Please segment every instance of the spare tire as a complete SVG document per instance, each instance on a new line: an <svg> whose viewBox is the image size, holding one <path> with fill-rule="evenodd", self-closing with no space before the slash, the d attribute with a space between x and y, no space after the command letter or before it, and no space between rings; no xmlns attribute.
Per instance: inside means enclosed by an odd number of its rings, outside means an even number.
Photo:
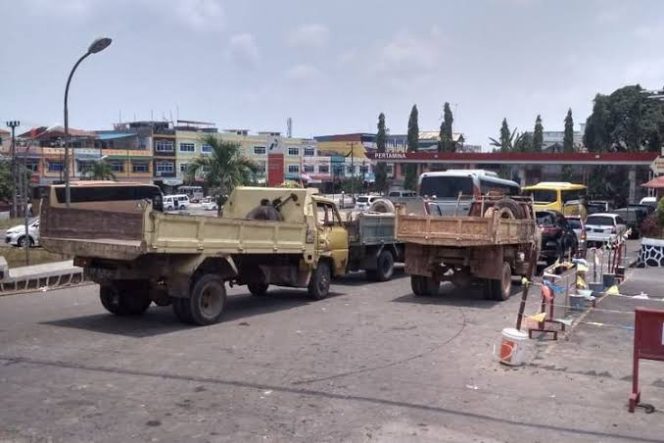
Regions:
<svg viewBox="0 0 664 443"><path fill-rule="evenodd" d="M507 209L513 214L514 218L518 219L522 219L527 217L518 202L512 199L506 198L499 200L495 203L494 207L497 209Z"/></svg>
<svg viewBox="0 0 664 443"><path fill-rule="evenodd" d="M394 213L396 209L394 205L390 200L381 198L376 200L370 205L369 210L370 212L387 213Z"/></svg>

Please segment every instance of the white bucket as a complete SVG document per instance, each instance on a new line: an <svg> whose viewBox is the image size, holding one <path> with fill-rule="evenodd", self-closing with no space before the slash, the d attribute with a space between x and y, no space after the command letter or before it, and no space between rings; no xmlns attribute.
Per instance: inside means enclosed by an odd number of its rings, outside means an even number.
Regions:
<svg viewBox="0 0 664 443"><path fill-rule="evenodd" d="M512 366L518 366L524 364L525 345L529 335L514 328L506 328L502 330L502 338L499 351L497 355L501 363Z"/></svg>

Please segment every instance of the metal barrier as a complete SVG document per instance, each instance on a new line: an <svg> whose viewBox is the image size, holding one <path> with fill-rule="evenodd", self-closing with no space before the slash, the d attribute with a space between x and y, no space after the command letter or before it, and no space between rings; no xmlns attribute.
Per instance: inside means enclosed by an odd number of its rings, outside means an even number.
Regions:
<svg viewBox="0 0 664 443"><path fill-rule="evenodd" d="M14 278L10 278L0 281L0 296L4 296L28 292L43 291L68 287L76 286L89 283L85 276L82 268L76 268L71 270L49 273L44 273L33 276L26 276Z"/></svg>
<svg viewBox="0 0 664 443"><path fill-rule="evenodd" d="M657 310L641 308L635 308L635 315L634 346L633 357L632 392L629 399L629 412L633 413L636 407L641 407L645 409L647 413L652 413L656 409L652 405L640 403L641 393L639 387L639 360L643 359L659 361L664 361L664 310Z"/></svg>

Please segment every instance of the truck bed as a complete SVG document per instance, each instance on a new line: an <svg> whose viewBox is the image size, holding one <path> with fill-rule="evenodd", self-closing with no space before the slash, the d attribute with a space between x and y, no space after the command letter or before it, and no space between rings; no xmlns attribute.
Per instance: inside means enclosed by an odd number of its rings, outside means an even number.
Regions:
<svg viewBox="0 0 664 443"><path fill-rule="evenodd" d="M399 241L424 245L445 246L485 246L515 244L525 243L534 241L536 226L532 219L502 219L490 217L489 218L473 216L448 216L408 215L398 214L397 219L397 237Z"/></svg>
<svg viewBox="0 0 664 443"><path fill-rule="evenodd" d="M85 210L58 208L49 208L42 215L42 231L41 242L47 250L72 256L105 258L119 260L132 260L144 254L159 253L224 255L249 253L256 254L302 254L306 249L307 223L219 218L218 217L166 214L150 210L151 205L134 211L122 213L99 210Z"/></svg>
<svg viewBox="0 0 664 443"><path fill-rule="evenodd" d="M395 214L389 213L349 213L349 220L343 223L349 234L349 243L352 245L370 245L394 243L396 241L395 228Z"/></svg>

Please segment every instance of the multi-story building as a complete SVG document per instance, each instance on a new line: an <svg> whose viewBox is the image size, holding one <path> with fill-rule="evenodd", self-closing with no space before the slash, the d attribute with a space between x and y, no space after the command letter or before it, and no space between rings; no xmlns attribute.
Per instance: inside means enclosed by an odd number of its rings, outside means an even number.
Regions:
<svg viewBox="0 0 664 443"><path fill-rule="evenodd" d="M8 155L10 154L11 142L11 133L2 129L0 129L0 154L3 155Z"/></svg>
<svg viewBox="0 0 664 443"><path fill-rule="evenodd" d="M104 130L96 131L96 137L95 144L97 160L102 159L110 163L113 172L118 180L148 183L153 183L152 152L152 128L148 126L134 126L138 122L117 124L114 130ZM77 162L81 163L79 167L84 171L85 165L77 157ZM89 153L88 161L92 161L93 153Z"/></svg>

